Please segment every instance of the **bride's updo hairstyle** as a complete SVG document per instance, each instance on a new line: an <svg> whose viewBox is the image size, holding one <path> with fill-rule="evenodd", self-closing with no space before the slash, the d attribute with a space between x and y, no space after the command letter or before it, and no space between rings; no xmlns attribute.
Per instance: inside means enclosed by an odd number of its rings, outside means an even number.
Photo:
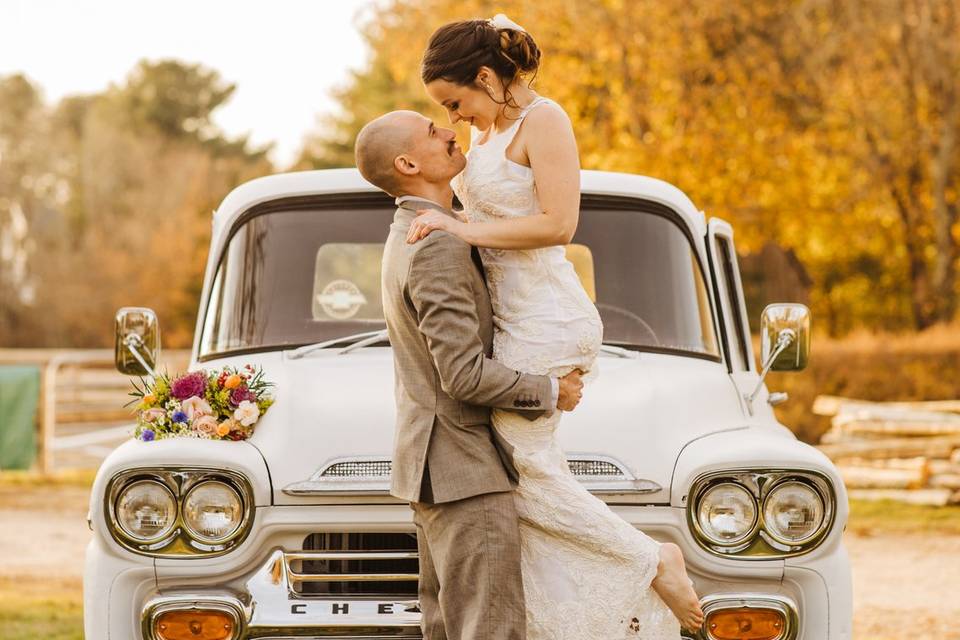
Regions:
<svg viewBox="0 0 960 640"><path fill-rule="evenodd" d="M481 66L487 66L497 74L504 87L504 101L499 103L517 107L508 88L518 77L533 73L528 84L532 82L539 67L541 52L533 38L525 30L497 27L490 20L476 19L449 23L436 30L431 37L421 64L421 78L425 85L439 78L462 86L473 85Z"/></svg>

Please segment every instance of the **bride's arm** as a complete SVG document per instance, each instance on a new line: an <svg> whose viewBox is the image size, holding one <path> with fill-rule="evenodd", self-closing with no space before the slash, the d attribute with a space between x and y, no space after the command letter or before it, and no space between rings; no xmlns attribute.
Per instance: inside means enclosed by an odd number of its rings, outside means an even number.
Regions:
<svg viewBox="0 0 960 640"><path fill-rule="evenodd" d="M576 142L571 124L565 113L555 108L541 108L532 110L525 120L526 153L533 171L538 197L544 212L539 214L479 223L463 223L437 212L425 213L414 220L407 240L413 242L427 236L433 230L442 229L458 236L474 246L502 249L532 249L570 243L578 225L580 197L580 169Z"/></svg>

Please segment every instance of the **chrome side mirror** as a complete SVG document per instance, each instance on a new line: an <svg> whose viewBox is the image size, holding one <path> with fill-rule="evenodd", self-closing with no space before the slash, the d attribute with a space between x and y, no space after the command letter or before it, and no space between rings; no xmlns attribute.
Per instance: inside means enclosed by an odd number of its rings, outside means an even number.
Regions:
<svg viewBox="0 0 960 640"><path fill-rule="evenodd" d="M765 377L770 370L783 371L799 371L805 368L809 357L810 329L810 311L805 305L796 303L781 303L766 306L761 315L761 351L762 369L758 383L752 393L744 395L749 413L753 415L753 403L763 384ZM777 401L782 402L783 398L778 397Z"/></svg>
<svg viewBox="0 0 960 640"><path fill-rule="evenodd" d="M124 307L119 309L115 317L115 365L118 371L127 375L156 376L155 368L160 352L160 335L158 319L154 311L143 307Z"/></svg>
<svg viewBox="0 0 960 640"><path fill-rule="evenodd" d="M775 371L800 371L806 367L809 355L810 339L810 311L805 305L793 303L770 304L761 313L761 360L766 368L771 356L770 368ZM789 342L781 349L777 348L789 338Z"/></svg>

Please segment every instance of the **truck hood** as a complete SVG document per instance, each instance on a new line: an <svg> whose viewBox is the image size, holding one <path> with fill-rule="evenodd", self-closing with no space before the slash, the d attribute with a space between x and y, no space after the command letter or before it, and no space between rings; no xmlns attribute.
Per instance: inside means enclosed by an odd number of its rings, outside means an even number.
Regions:
<svg viewBox="0 0 960 640"><path fill-rule="evenodd" d="M557 434L561 445L571 458L610 459L634 478L634 485L646 487L642 493L625 492L619 499L647 504L669 504L671 479L679 453L689 442L710 433L742 427L745 421L734 386L723 365L705 359L639 352L634 359L603 354L598 362L599 375L585 385L583 400L576 411L564 415ZM260 450L270 470L274 504L310 504L393 500L382 493L363 497L338 495L334 492L303 491L324 468L338 460L383 461L391 458L395 418L393 357L390 348L364 348L342 355L328 348L295 360L280 352L228 359L234 364L256 361L263 366L266 378L275 382L275 403L261 419L249 442Z"/></svg>

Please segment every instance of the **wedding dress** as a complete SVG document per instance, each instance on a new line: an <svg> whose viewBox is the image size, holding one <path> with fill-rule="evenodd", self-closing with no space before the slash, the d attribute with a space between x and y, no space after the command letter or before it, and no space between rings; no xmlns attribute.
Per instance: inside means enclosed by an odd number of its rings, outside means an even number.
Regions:
<svg viewBox="0 0 960 640"><path fill-rule="evenodd" d="M516 498L520 518L521 566L527 612L527 640L679 640L680 622L650 585L657 572L660 544L619 517L575 479L555 435L562 412L556 411L531 421L515 412L494 409L491 423L515 448L515 461L520 477ZM491 297L495 326L493 358L523 372L561 376L578 367L594 376L603 328L597 309L585 291L562 246L528 250L479 249ZM467 166L451 183L471 223L535 214L541 211L531 169L507 159L504 153L526 115L534 108L561 108L554 102L538 96L506 131L491 134L483 144L470 146Z"/></svg>

